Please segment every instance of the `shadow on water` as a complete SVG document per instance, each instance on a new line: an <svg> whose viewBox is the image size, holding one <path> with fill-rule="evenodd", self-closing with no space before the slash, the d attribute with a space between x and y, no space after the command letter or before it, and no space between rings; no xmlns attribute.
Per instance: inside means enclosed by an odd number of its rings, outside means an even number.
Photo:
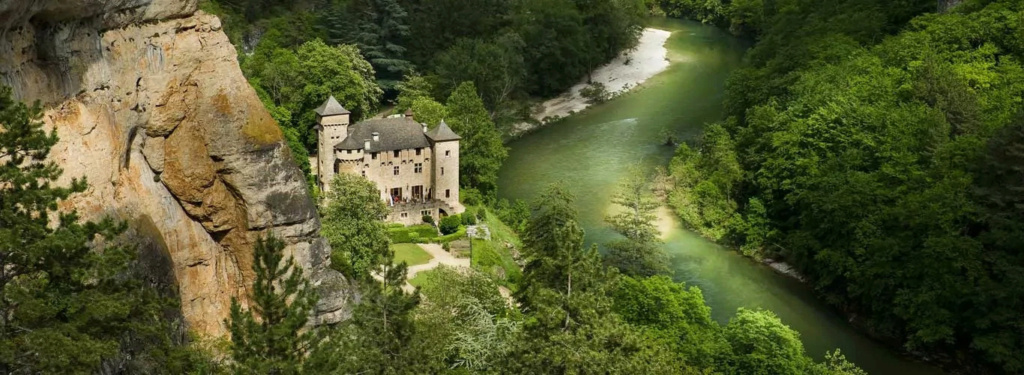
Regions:
<svg viewBox="0 0 1024 375"><path fill-rule="evenodd" d="M602 244L617 236L604 223L616 185L630 166L640 164L650 168L668 163L674 149L660 145L666 130L689 142L698 137L705 124L721 119L726 77L739 65L748 44L714 28L691 22L661 19L653 21L653 26L675 32L666 45L672 65L636 91L535 132L510 144L510 155L499 175L500 194L503 198L532 200L549 183L562 182L574 190L588 242ZM739 307L772 309L787 324L799 331L808 353L819 361L827 351L839 348L851 360L872 374L924 374L941 373L930 366L906 359L893 350L858 333L841 316L818 300L805 285L684 230L677 222L666 238L665 249L672 256L676 279L701 287L716 320L725 324Z"/></svg>

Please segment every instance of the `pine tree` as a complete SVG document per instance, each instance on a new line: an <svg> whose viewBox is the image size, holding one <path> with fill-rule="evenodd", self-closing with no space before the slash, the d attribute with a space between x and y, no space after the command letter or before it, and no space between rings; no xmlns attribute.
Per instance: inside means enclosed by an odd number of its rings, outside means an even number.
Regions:
<svg viewBox="0 0 1024 375"><path fill-rule="evenodd" d="M612 299L607 295L606 286L613 282L607 270L602 266L595 247L584 248L583 242L584 234L575 209L573 196L562 187L550 186L535 204L536 213L530 222L524 238L524 255L527 260L522 281L516 295L524 315L524 333L514 349L516 359L505 364L507 373L680 373L682 369L664 345L646 339L611 311Z"/></svg>
<svg viewBox="0 0 1024 375"><path fill-rule="evenodd" d="M446 121L457 134L461 135L460 174L460 186L464 188L473 188L478 190L487 198L496 198L497 182L497 173L508 153L502 142L500 133L495 126L472 82L463 82L451 95L446 103L447 115Z"/></svg>
<svg viewBox="0 0 1024 375"><path fill-rule="evenodd" d="M274 236L258 239L254 248L253 270L257 278L252 286L251 307L245 311L237 300L233 298L228 323L232 342L231 351L235 371L239 373L266 374L297 374L310 370L304 367L307 357L317 356L323 337L318 330L305 328L318 299L317 295L292 257L285 259L282 252L286 245Z"/></svg>
<svg viewBox="0 0 1024 375"><path fill-rule="evenodd" d="M356 0L348 6L350 14L357 17L354 21L355 27L348 41L356 43L363 55L373 66L377 74L377 83L386 90L393 90L398 83L413 67L411 63L404 58L406 48L401 44L403 39L409 35L409 27L406 21L408 14L397 0Z"/></svg>
<svg viewBox="0 0 1024 375"><path fill-rule="evenodd" d="M364 283L362 299L353 312L353 317L344 328L348 334L344 336L346 341L340 351L347 353L349 360L344 363L343 373L369 373L384 374L413 373L433 373L440 370L430 366L438 364L423 351L429 349L421 346L422 341L416 331L413 312L420 302L420 295L418 287L410 293L404 290L408 268L406 263L394 264L394 253L390 249L383 258L383 262L378 269L376 280Z"/></svg>
<svg viewBox="0 0 1024 375"><path fill-rule="evenodd" d="M661 242L658 238L658 230L654 224L657 218L655 212L659 205L649 187L649 183L642 169L638 165L631 170L620 186L620 190L613 198L613 202L622 207L622 211L605 219L614 229L625 237L609 244L605 260L608 265L616 267L625 274L632 276L649 276L668 273L667 258L660 246Z"/></svg>
<svg viewBox="0 0 1024 375"><path fill-rule="evenodd" d="M606 277L595 248L585 248L583 244L584 232L578 221L578 214L574 206L574 196L559 185L551 185L535 203L536 214L530 220L525 234L523 255L527 259L517 297L524 310L551 309L562 310L548 314L544 314L543 318L553 317L567 327L579 318L574 310L576 306L573 300L592 294L601 294ZM584 307L591 310L600 307L601 303Z"/></svg>

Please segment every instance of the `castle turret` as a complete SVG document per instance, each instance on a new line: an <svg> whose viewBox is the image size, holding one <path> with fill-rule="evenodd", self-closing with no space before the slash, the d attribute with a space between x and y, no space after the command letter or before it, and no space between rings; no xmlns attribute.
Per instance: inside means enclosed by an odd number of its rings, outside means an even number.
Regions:
<svg viewBox="0 0 1024 375"><path fill-rule="evenodd" d="M317 124L315 128L318 133L318 174L318 183L321 190L325 192L329 189L329 185L337 171L337 163L334 150L335 146L345 140L348 135L348 130L350 123L350 112L341 105L334 97L330 96L322 105L315 110Z"/></svg>
<svg viewBox="0 0 1024 375"><path fill-rule="evenodd" d="M454 207L462 207L459 201L459 143L460 137L442 120L438 126L425 134L431 140L433 153L433 198L443 201ZM459 212L451 212L455 214Z"/></svg>

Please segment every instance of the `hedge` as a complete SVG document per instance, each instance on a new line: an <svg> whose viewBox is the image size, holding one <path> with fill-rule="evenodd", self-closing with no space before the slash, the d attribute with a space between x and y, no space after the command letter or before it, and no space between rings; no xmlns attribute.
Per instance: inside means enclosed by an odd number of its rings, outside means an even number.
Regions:
<svg viewBox="0 0 1024 375"><path fill-rule="evenodd" d="M454 233L434 238L432 242L444 244L450 242L460 239L466 236L467 228L464 226L459 226L458 230Z"/></svg>
<svg viewBox="0 0 1024 375"><path fill-rule="evenodd" d="M437 231L433 226L427 225L417 225L408 227L403 226L397 227L392 226L387 230L392 243L427 243L438 237Z"/></svg>

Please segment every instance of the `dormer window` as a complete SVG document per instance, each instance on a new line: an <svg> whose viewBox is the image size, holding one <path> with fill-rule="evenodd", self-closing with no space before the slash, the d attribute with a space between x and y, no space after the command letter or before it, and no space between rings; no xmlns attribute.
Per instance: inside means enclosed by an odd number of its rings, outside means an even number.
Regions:
<svg viewBox="0 0 1024 375"><path fill-rule="evenodd" d="M394 157L396 158L400 157L400 150L395 150L394 153Z"/></svg>
<svg viewBox="0 0 1024 375"><path fill-rule="evenodd" d="M415 153L418 157L419 156L422 154L422 148L417 148L415 149Z"/></svg>

